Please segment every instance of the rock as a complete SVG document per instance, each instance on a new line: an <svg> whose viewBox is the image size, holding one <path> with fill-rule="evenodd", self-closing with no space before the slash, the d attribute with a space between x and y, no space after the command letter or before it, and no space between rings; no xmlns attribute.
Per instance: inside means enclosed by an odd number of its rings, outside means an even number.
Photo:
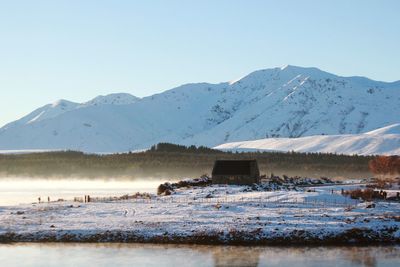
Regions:
<svg viewBox="0 0 400 267"><path fill-rule="evenodd" d="M167 195L166 192L167 191L169 191L170 192L169 195L171 194L171 191L175 190L174 189L170 183L166 182L167 183L160 184L157 189L157 194L160 195L164 194Z"/></svg>
<svg viewBox="0 0 400 267"><path fill-rule="evenodd" d="M163 194L167 196L172 194L171 190L167 189L163 192L165 193Z"/></svg>
<svg viewBox="0 0 400 267"><path fill-rule="evenodd" d="M215 206L214 204L214 208L218 210L222 207L218 202Z"/></svg>

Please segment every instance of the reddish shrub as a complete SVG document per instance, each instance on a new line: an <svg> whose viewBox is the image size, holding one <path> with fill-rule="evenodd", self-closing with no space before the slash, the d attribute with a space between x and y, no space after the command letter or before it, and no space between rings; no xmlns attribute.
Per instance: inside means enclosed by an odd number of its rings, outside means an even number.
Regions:
<svg viewBox="0 0 400 267"><path fill-rule="evenodd" d="M389 176L393 176L396 174L400 174L400 156L377 156L376 158L369 161L368 165L371 172L376 175L386 176L391 175Z"/></svg>

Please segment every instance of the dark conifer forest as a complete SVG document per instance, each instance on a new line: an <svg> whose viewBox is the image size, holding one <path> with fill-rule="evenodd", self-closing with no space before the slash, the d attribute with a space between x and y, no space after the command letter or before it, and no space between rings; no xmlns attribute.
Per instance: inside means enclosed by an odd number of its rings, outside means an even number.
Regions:
<svg viewBox="0 0 400 267"><path fill-rule="evenodd" d="M117 177L130 179L150 177L176 179L186 177L197 177L203 174L210 174L215 160L220 159L257 159L262 174L271 175L269 174L281 175L317 177L325 176L330 177L360 178L372 176L368 169L368 163L373 157L369 156L345 155L314 153L304 153L258 152L240 153L224 152L205 147L187 146L161 143L144 152L100 155L96 154L87 154L75 151L51 152L24 154L7 154L0 155L0 177L14 176L37 177L73 177L106 178Z"/></svg>

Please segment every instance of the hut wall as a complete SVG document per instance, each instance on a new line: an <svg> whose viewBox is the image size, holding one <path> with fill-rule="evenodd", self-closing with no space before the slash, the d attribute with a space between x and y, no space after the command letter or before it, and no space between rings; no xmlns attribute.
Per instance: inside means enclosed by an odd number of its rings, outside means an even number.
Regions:
<svg viewBox="0 0 400 267"><path fill-rule="evenodd" d="M255 183L259 183L260 181L259 177L252 177L248 175L230 175L232 176L224 175L213 175L212 178L212 183L215 184L222 184L241 185L251 185Z"/></svg>
<svg viewBox="0 0 400 267"><path fill-rule="evenodd" d="M232 160L232 161L217 160L214 165L212 176L212 184L220 184L243 185L251 185L255 183L260 183L260 175L258 165L256 160L236 161Z"/></svg>

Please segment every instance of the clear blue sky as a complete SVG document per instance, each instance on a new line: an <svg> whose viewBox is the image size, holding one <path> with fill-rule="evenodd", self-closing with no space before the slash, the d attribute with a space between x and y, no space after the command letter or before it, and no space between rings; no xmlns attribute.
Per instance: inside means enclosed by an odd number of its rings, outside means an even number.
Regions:
<svg viewBox="0 0 400 267"><path fill-rule="evenodd" d="M147 96L189 82L220 82L235 79L255 70L286 65L313 66L344 76L360 75L379 80L392 81L400 79L400 1L337 0L283 1L220 0L182 1L164 0L160 1L80 0L24 1L14 0L0 1L0 92L1 106L0 125L22 116L37 107L61 98L82 102L101 94L116 92L126 92L139 96Z"/></svg>

